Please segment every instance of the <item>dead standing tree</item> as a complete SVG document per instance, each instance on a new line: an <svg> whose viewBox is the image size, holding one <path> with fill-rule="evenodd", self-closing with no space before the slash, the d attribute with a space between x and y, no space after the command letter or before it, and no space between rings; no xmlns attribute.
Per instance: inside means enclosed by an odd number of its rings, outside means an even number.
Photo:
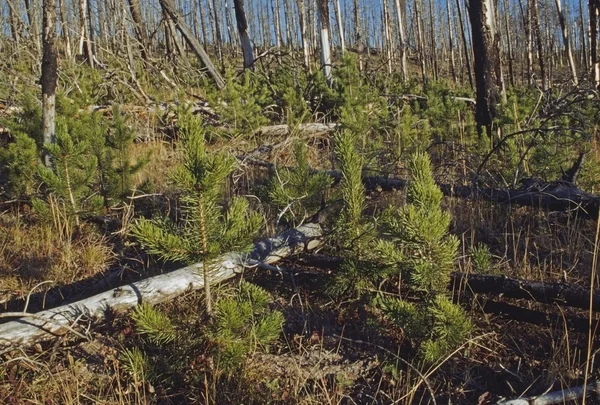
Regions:
<svg viewBox="0 0 600 405"><path fill-rule="evenodd" d="M332 70L332 65L330 45L329 34L329 9L328 0L319 0L319 20L321 28L321 63L324 77L329 87L331 87L333 83Z"/></svg>
<svg viewBox="0 0 600 405"><path fill-rule="evenodd" d="M209 75L213 80L219 89L223 89L225 86L225 81L212 62L208 54L204 50L200 43L177 10L171 0L160 0L160 3L163 10L175 23L176 27L180 32L194 52L198 57L207 70Z"/></svg>
<svg viewBox="0 0 600 405"><path fill-rule="evenodd" d="M238 31L239 33L241 46L243 54L244 64L244 68L248 68L252 69L254 62L253 50L251 41L247 31L248 29L248 25L245 13L244 6L244 0L234 0L234 7Z"/></svg>
<svg viewBox="0 0 600 405"><path fill-rule="evenodd" d="M42 68L41 82L42 94L43 136L44 145L54 142L55 132L55 100L57 84L57 57L55 44L56 34L57 10L56 0L44 0L43 5L43 45ZM44 162L47 167L51 166L50 156L46 154L44 158Z"/></svg>
<svg viewBox="0 0 600 405"><path fill-rule="evenodd" d="M488 136L492 137L492 123L497 113L496 107L500 102L500 87L501 83L500 62L498 42L499 37L495 29L494 5L492 0L469 0L470 9L469 14L472 32L472 40L474 55L474 66L476 86L476 111L475 116L479 135L485 126Z"/></svg>

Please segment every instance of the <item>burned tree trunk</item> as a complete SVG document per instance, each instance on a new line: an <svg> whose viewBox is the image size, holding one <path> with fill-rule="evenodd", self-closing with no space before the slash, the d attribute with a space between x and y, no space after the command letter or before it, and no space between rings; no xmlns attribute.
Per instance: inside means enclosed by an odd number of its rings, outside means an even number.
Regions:
<svg viewBox="0 0 600 405"><path fill-rule="evenodd" d="M486 128L488 136L492 137L492 123L497 114L497 106L500 102L500 88L501 82L498 37L495 27L494 5L492 0L469 0L470 7L469 14L472 32L472 40L474 55L474 64L477 100L475 116L479 133L481 136L482 129Z"/></svg>
<svg viewBox="0 0 600 405"><path fill-rule="evenodd" d="M87 0L78 0L79 17L80 27L80 32L78 54L84 58L89 63L90 67L94 67L93 53L88 30L87 19Z"/></svg>
<svg viewBox="0 0 600 405"><path fill-rule="evenodd" d="M251 42L247 31L248 29L248 24L246 18L244 7L244 0L234 0L234 8L235 12L238 31L239 33L241 46L243 54L244 64L244 68L248 68L252 69L254 62L253 50Z"/></svg>
<svg viewBox="0 0 600 405"><path fill-rule="evenodd" d="M465 30L463 17L462 13L461 0L456 0L457 10L458 14L458 18L460 25L460 29L464 52L469 82L470 88L472 89L474 88L473 77L471 66L471 53L470 49L467 44L467 40Z"/></svg>
<svg viewBox="0 0 600 405"><path fill-rule="evenodd" d="M189 45L205 67L218 88L221 89L225 87L225 81L212 62L210 58L185 22L183 18L176 9L171 0L160 0L161 6L165 12L175 23L176 27L181 33Z"/></svg>
<svg viewBox="0 0 600 405"><path fill-rule="evenodd" d="M43 7L43 47L41 80L42 96L43 132L43 140L44 144L49 144L54 142L55 132L55 103L57 83L57 56L55 44L56 34L57 10L56 0L44 0ZM44 158L44 162L47 167L50 167L52 163L47 153Z"/></svg>

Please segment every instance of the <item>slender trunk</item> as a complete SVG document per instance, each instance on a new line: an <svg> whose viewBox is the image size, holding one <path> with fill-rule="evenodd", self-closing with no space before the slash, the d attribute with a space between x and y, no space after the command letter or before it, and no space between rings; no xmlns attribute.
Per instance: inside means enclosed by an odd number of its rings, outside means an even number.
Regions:
<svg viewBox="0 0 600 405"><path fill-rule="evenodd" d="M49 144L54 142L55 134L55 102L57 83L57 56L55 44L56 35L57 9L56 0L44 0L43 5L43 47L41 80L42 96L43 132L43 140L44 144ZM44 162L47 167L51 167L52 163L49 154L44 155Z"/></svg>
<svg viewBox="0 0 600 405"><path fill-rule="evenodd" d="M578 86L578 78L574 60L571 47L570 40L568 34L568 30L562 8L561 0L555 0L557 10L562 34L563 42L567 56L568 62L571 72L574 85Z"/></svg>
<svg viewBox="0 0 600 405"><path fill-rule="evenodd" d="M244 62L244 68L253 68L254 61L253 50L249 35L247 31L248 29L248 24L246 18L244 7L244 0L234 0L234 7L236 18L237 26L239 33L243 56Z"/></svg>
<svg viewBox="0 0 600 405"><path fill-rule="evenodd" d="M457 82L456 70L455 66L454 45L453 32L452 21L451 10L449 1L446 2L447 8L448 34L449 42L450 64L450 69L452 76L454 84Z"/></svg>
<svg viewBox="0 0 600 405"><path fill-rule="evenodd" d="M15 7L14 0L7 0L8 7L9 11L9 18L11 35L12 39L16 46L18 46L20 42L20 26L19 22L20 20L18 16L18 3Z"/></svg>
<svg viewBox="0 0 600 405"><path fill-rule="evenodd" d="M281 15L280 0L273 0L273 20L275 25L274 29L275 41L275 45L278 49L282 47L282 38L281 19Z"/></svg>
<svg viewBox="0 0 600 405"><path fill-rule="evenodd" d="M223 47L219 19L219 15L216 4L215 0L208 0L209 8L211 10L211 14L214 25L213 24L214 29L213 40L215 44L218 58L220 66L224 71Z"/></svg>
<svg viewBox="0 0 600 405"><path fill-rule="evenodd" d="M141 11L140 0L128 0L129 8L132 18L134 24L134 28L139 45L140 50L142 58L148 64L148 53L147 55L148 39L147 32L142 20Z"/></svg>
<svg viewBox="0 0 600 405"><path fill-rule="evenodd" d="M340 0L335 0L335 9L338 27L339 38L340 40L341 51L342 57L345 53L345 42L343 25L340 4Z"/></svg>
<svg viewBox="0 0 600 405"><path fill-rule="evenodd" d="M382 17L384 24L384 33L383 44L384 46L382 50L386 61L387 69L387 73L391 75L392 71L393 47L391 39L391 34L389 13L388 0L382 0L383 4Z"/></svg>
<svg viewBox="0 0 600 405"><path fill-rule="evenodd" d="M323 75L329 87L331 87L333 83L332 72L332 67L329 33L329 11L328 0L319 0L319 18L321 30L321 34L320 38L321 42L321 62Z"/></svg>
<svg viewBox="0 0 600 405"><path fill-rule="evenodd" d="M87 62L89 63L90 67L94 67L93 53L88 30L87 19L87 9L88 11L87 2L89 0L79 0L78 2L79 14L80 32L78 54L84 57Z"/></svg>
<svg viewBox="0 0 600 405"><path fill-rule="evenodd" d="M355 36L355 41L356 41L355 45L358 55L359 71L363 71L363 51L364 51L362 38L361 35L361 30L360 11L359 7L358 0L354 0L353 8L354 14Z"/></svg>
<svg viewBox="0 0 600 405"><path fill-rule="evenodd" d="M433 69L434 80L438 81L439 75L439 70L437 49L436 40L437 35L436 34L436 27L433 9L433 4L434 0L429 0L429 6L430 28L431 52L431 57L432 61L431 65Z"/></svg>
<svg viewBox="0 0 600 405"><path fill-rule="evenodd" d="M36 14L35 2L31 0L25 0L26 13L28 22L28 28L29 38L32 39L33 43L35 47L36 51L39 51L40 47Z"/></svg>
<svg viewBox="0 0 600 405"><path fill-rule="evenodd" d="M506 37L508 57L509 81L511 86L515 87L514 72L514 56L512 46L512 40L511 29L509 21L509 7L508 0L504 0L504 11L505 15L504 17L506 32Z"/></svg>
<svg viewBox="0 0 600 405"><path fill-rule="evenodd" d="M539 19L539 10L537 0L529 0L529 9L530 17L533 29L535 33L537 47L538 61L539 65L542 84L542 89L548 89L547 75L545 63L544 59L543 42L540 26Z"/></svg>
<svg viewBox="0 0 600 405"><path fill-rule="evenodd" d="M425 53L425 48L423 36L422 22L421 13L421 0L416 0L414 5L415 9L415 15L417 27L417 41L418 45L419 59L421 70L421 75L424 84L427 80L426 70Z"/></svg>
<svg viewBox="0 0 600 405"><path fill-rule="evenodd" d="M588 63L587 52L587 45L585 25L585 18L583 8L583 1L579 0L580 25L579 23L581 42L581 56L580 60L584 71L587 71L589 67Z"/></svg>
<svg viewBox="0 0 600 405"><path fill-rule="evenodd" d="M204 11L204 7L202 4L202 0L198 0L197 9L197 11L199 15L201 25L203 42L204 49L207 50L208 45L209 41L209 33L206 22L206 17Z"/></svg>
<svg viewBox="0 0 600 405"><path fill-rule="evenodd" d="M598 25L600 18L600 0L589 0L589 10L590 32L590 52L591 64L593 71L593 78L596 86L600 91L600 59L598 55L598 34L599 32Z"/></svg>
<svg viewBox="0 0 600 405"><path fill-rule="evenodd" d="M456 0L457 9L460 26L461 34L463 45L466 66L469 80L470 88L474 89L473 75L471 65L471 51L467 44L467 40L463 17L462 13L461 0Z"/></svg>
<svg viewBox="0 0 600 405"><path fill-rule="evenodd" d="M309 42L307 36L306 17L305 0L298 0L298 6L300 17L300 30L302 43L302 47L304 60L304 67L311 73L310 59L310 55Z"/></svg>
<svg viewBox="0 0 600 405"><path fill-rule="evenodd" d="M493 6L493 0L469 0L469 14L471 25L473 50L474 48L475 74L477 91L476 108L476 120L479 134L486 127L488 136L492 137L492 128L493 120L497 114L497 106L500 102L500 93L501 79L498 75L500 61Z"/></svg>
<svg viewBox="0 0 600 405"><path fill-rule="evenodd" d="M403 81L407 82L408 80L407 55L406 54L407 47L404 29L403 12L404 14L403 5L401 5L401 0L395 0L395 5L397 14L398 26L398 31L400 42L400 54L402 74Z"/></svg>

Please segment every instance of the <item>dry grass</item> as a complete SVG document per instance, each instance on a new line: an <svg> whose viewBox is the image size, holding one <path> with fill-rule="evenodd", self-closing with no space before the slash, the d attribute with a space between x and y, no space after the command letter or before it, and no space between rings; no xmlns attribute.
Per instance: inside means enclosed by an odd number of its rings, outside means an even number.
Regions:
<svg viewBox="0 0 600 405"><path fill-rule="evenodd" d="M112 248L105 238L89 227L84 226L78 231L67 237L50 224L35 222L27 223L21 216L3 213L0 217L0 281L2 288L3 301L15 296L25 296L33 286L39 282L51 280L55 285L67 284L90 277L107 269L113 259Z"/></svg>

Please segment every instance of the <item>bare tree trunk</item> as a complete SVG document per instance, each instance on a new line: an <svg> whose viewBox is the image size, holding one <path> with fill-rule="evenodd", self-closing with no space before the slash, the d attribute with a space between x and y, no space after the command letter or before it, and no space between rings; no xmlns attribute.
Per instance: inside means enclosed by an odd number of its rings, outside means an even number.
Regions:
<svg viewBox="0 0 600 405"><path fill-rule="evenodd" d="M9 11L9 20L10 26L11 36L16 46L18 46L20 42L20 26L19 22L20 20L18 16L18 3L15 7L14 0L7 0Z"/></svg>
<svg viewBox="0 0 600 405"><path fill-rule="evenodd" d="M540 26L539 21L539 10L537 0L529 0L529 11L530 17L532 24L533 30L535 33L536 41L537 45L538 61L540 68L540 72L542 84L542 89L547 89L548 87L547 75L545 63L544 58L543 43L542 39Z"/></svg>
<svg viewBox="0 0 600 405"><path fill-rule="evenodd" d="M273 20L275 25L274 29L275 39L275 44L277 49L282 48L282 40L281 19L281 15L280 0L273 0Z"/></svg>
<svg viewBox="0 0 600 405"><path fill-rule="evenodd" d="M198 5L197 11L199 15L201 25L203 42L204 49L207 50L207 48L209 41L209 33L206 22L206 17L204 12L204 8L202 4L202 0L198 0L198 2L197 7Z"/></svg>
<svg viewBox="0 0 600 405"><path fill-rule="evenodd" d="M340 39L341 52L342 56L345 54L345 45L344 30L343 26L341 10L340 5L340 0L335 0L335 9L337 21L339 37Z"/></svg>
<svg viewBox="0 0 600 405"><path fill-rule="evenodd" d="M159 0L162 8L174 21L178 30L179 30L189 45L205 67L219 89L225 88L225 82L224 80L213 64L210 58L196 38L194 37L192 32L186 24L183 18L175 8L171 0Z"/></svg>
<svg viewBox="0 0 600 405"><path fill-rule="evenodd" d="M386 60L387 69L387 73L391 75L392 71L393 47L391 39L390 19L389 14L388 0L382 0L383 6L382 14L382 18L384 25L384 36L383 41L384 43L383 54Z"/></svg>
<svg viewBox="0 0 600 405"><path fill-rule="evenodd" d="M510 12L508 0L504 0L504 11L505 15L504 17L506 32L506 37L508 57L509 81L511 86L515 86L514 75L514 56L512 46L512 42L511 29L509 21L509 16Z"/></svg>
<svg viewBox="0 0 600 405"><path fill-rule="evenodd" d="M403 5L401 5L401 0L395 0L395 4L396 8L398 24L398 31L400 42L400 54L402 74L403 81L407 82L408 80L407 55L406 54L407 46L404 29L404 23L403 16L404 14Z"/></svg>
<svg viewBox="0 0 600 405"><path fill-rule="evenodd" d="M435 21L433 9L433 0L429 0L429 9L430 25L431 57L432 61L431 65L433 68L433 72L434 80L438 80L439 76L438 54L437 53L436 36L437 38L436 32Z"/></svg>
<svg viewBox="0 0 600 405"><path fill-rule="evenodd" d="M129 5L129 9L134 23L134 28L139 44L141 55L145 63L148 63L148 53L147 55L148 39L147 33L141 15L141 11L140 0L128 0Z"/></svg>
<svg viewBox="0 0 600 405"><path fill-rule="evenodd" d="M593 79L597 88L600 89L600 59L598 53L598 37L599 29L598 25L600 18L600 0L589 0L589 9L590 31L590 54L591 64L593 71Z"/></svg>
<svg viewBox="0 0 600 405"><path fill-rule="evenodd" d="M563 42L567 56L568 62L571 72L574 85L577 86L578 84L578 77L573 56L569 37L568 30L562 8L561 0L555 0L557 10L562 34Z"/></svg>
<svg viewBox="0 0 600 405"><path fill-rule="evenodd" d="M329 34L330 30L329 17L329 11L328 0L319 0L319 18L321 29L321 34L320 38L321 42L321 63L324 77L329 87L331 87L333 83L332 72L332 65Z"/></svg>
<svg viewBox="0 0 600 405"><path fill-rule="evenodd" d="M26 14L27 14L29 38L33 41L36 51L39 51L40 47L36 14L35 0L25 0Z"/></svg>
<svg viewBox="0 0 600 405"><path fill-rule="evenodd" d="M493 0L469 0L469 15L471 23L473 49L474 53L476 86L477 90L476 111L476 120L479 134L481 134L482 128L486 127L488 136L492 137L492 123L497 113L496 108L500 101L499 87L501 84L498 75L498 68L500 62L498 44L496 36Z"/></svg>
<svg viewBox="0 0 600 405"><path fill-rule="evenodd" d="M460 26L461 34L463 45L465 59L468 75L470 87L472 89L474 89L473 75L471 67L471 53L470 49L467 44L467 41L462 12L461 4L461 0L456 0L458 15Z"/></svg>
<svg viewBox="0 0 600 405"><path fill-rule="evenodd" d="M353 9L354 13L355 37L356 44L355 45L358 55L359 71L363 71L363 59L362 55L363 51L363 43L361 33L360 8L359 7L358 0L354 0Z"/></svg>
<svg viewBox="0 0 600 405"><path fill-rule="evenodd" d="M298 6L300 17L300 29L304 62L304 67L312 74L310 63L310 49L309 42L307 36L306 15L305 0L298 0Z"/></svg>
<svg viewBox="0 0 600 405"><path fill-rule="evenodd" d="M68 28L69 24L66 15L65 4L64 4L66 0L60 0L59 11L60 11L61 31L61 35L63 40L65 44L65 50L66 56L70 59L72 58L71 43L69 30Z"/></svg>
<svg viewBox="0 0 600 405"><path fill-rule="evenodd" d="M43 44L42 67L41 83L42 93L43 135L43 140L44 144L49 144L54 142L55 134L55 102L57 83L57 56L55 44L56 34L57 12L57 7L56 0L44 0L43 5ZM47 167L51 167L52 163L49 154L45 154L44 158L44 162Z"/></svg>
<svg viewBox="0 0 600 405"><path fill-rule="evenodd" d="M419 60L421 69L421 75L424 84L427 80L426 68L425 53L425 47L423 35L422 20L421 13L422 7L421 0L416 0L414 5L415 9L415 15L417 27L417 40L419 56Z"/></svg>
<svg viewBox="0 0 600 405"><path fill-rule="evenodd" d="M82 55L92 68L94 67L93 54L88 30L87 19L87 0L79 0L78 3L80 30L78 53L78 55Z"/></svg>
<svg viewBox="0 0 600 405"><path fill-rule="evenodd" d="M219 15L215 1L216 0L208 0L209 8L211 11L211 16L213 17L214 29L213 41L215 42L218 60L221 67L224 71L223 46L220 26L219 19Z"/></svg>
<svg viewBox="0 0 600 405"><path fill-rule="evenodd" d="M244 7L244 0L234 0L234 6L236 18L240 39L243 54L244 64L244 68L252 68L254 63L253 48L249 36L247 32L248 28L248 24L246 18Z"/></svg>
<svg viewBox="0 0 600 405"><path fill-rule="evenodd" d="M453 33L452 18L450 4L449 0L446 2L447 8L448 34L449 40L450 65L450 69L452 76L453 82L456 83L457 81L456 70L455 66L454 45Z"/></svg>
<svg viewBox="0 0 600 405"><path fill-rule="evenodd" d="M585 18L583 8L583 1L579 0L579 8L580 24L579 26L580 30L581 42L581 57L580 59L583 70L587 72L588 68L589 68L587 54L587 42L585 25Z"/></svg>

